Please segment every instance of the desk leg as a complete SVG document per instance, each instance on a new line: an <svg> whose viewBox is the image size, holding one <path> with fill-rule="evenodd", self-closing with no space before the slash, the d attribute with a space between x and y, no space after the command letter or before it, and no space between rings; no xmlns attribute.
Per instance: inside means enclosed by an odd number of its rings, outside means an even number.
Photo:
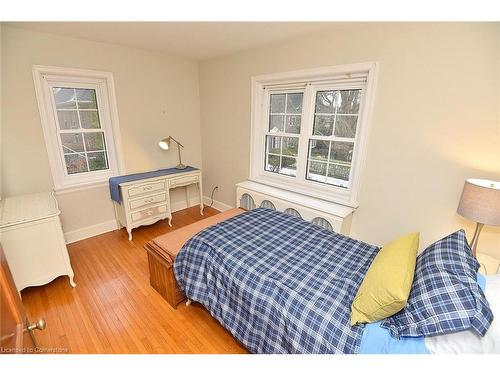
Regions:
<svg viewBox="0 0 500 375"><path fill-rule="evenodd" d="M198 184L200 199L200 213L203 217L204 214L203 209L204 211L203 196L202 189L201 176L200 178L200 182L199 180Z"/></svg>
<svg viewBox="0 0 500 375"><path fill-rule="evenodd" d="M113 205L114 209L115 217L117 224L117 229L119 230L124 227L123 226L119 220L117 203L113 201Z"/></svg>

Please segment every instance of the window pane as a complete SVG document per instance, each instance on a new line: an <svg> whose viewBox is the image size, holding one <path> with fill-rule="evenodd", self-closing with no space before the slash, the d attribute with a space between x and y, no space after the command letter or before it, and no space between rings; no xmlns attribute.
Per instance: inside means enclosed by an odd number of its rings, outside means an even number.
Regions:
<svg viewBox="0 0 500 375"><path fill-rule="evenodd" d="M53 87L53 91L56 107L58 109L76 109L76 99L75 90L72 88L63 88Z"/></svg>
<svg viewBox="0 0 500 375"><path fill-rule="evenodd" d="M298 153L298 137L266 136L266 154L267 162L266 160L265 170L271 172L294 176L296 175L297 162L296 157Z"/></svg>
<svg viewBox="0 0 500 375"><path fill-rule="evenodd" d="M352 157L353 153L354 143L346 142L332 142L332 145L330 153L330 161L343 162L348 164L352 161Z"/></svg>
<svg viewBox="0 0 500 375"><path fill-rule="evenodd" d="M292 94L287 94L287 99L286 112L289 114L301 114L302 111L303 93L290 93Z"/></svg>
<svg viewBox="0 0 500 375"><path fill-rule="evenodd" d="M358 90L341 90L340 93L338 106L337 113L344 114L357 114L359 111L359 107L361 99L361 90L357 89Z"/></svg>
<svg viewBox="0 0 500 375"><path fill-rule="evenodd" d="M348 166L332 164L329 164L328 172L328 176L327 183L335 185L339 185L343 187L347 187L347 184L343 184L338 181L334 181L331 179L338 179L344 181L349 181L350 167Z"/></svg>
<svg viewBox="0 0 500 375"><path fill-rule="evenodd" d="M84 136L85 142L85 146L87 151L98 151L105 150L104 138L104 134L101 132L97 132L95 133L85 133Z"/></svg>
<svg viewBox="0 0 500 375"><path fill-rule="evenodd" d="M336 101L337 93L339 92L331 91L318 91L316 95L316 102L315 111L318 113L327 113L334 114L334 105Z"/></svg>
<svg viewBox="0 0 500 375"><path fill-rule="evenodd" d="M297 165L296 158L292 157L282 157L281 166L279 173L287 175L294 176L296 175L296 171Z"/></svg>
<svg viewBox="0 0 500 375"><path fill-rule="evenodd" d="M320 182L325 182L326 178L326 169L327 163L313 161L309 161L308 164L307 179Z"/></svg>
<svg viewBox="0 0 500 375"><path fill-rule="evenodd" d="M279 173L280 157L281 156L272 155L268 155L267 160L266 167L266 171L268 171L272 172Z"/></svg>
<svg viewBox="0 0 500 375"><path fill-rule="evenodd" d="M298 138L290 137L283 137L282 142L282 153L283 155L292 156L297 156L298 152Z"/></svg>
<svg viewBox="0 0 500 375"><path fill-rule="evenodd" d="M97 109L96 95L94 89L76 89L76 96L78 103L78 108L81 109Z"/></svg>
<svg viewBox="0 0 500 375"><path fill-rule="evenodd" d="M272 113L284 113L285 111L285 99L286 95L284 94L271 94L270 97L271 106L270 111Z"/></svg>
<svg viewBox="0 0 500 375"><path fill-rule="evenodd" d="M83 154L69 154L64 156L65 158L67 173L70 174L80 173L84 172L88 172L86 159Z"/></svg>
<svg viewBox="0 0 500 375"><path fill-rule="evenodd" d="M334 120L334 115L315 115L313 131L313 135L330 136L332 135Z"/></svg>
<svg viewBox="0 0 500 375"><path fill-rule="evenodd" d="M108 168L105 152L88 152L87 155L90 171L102 170Z"/></svg>
<svg viewBox="0 0 500 375"><path fill-rule="evenodd" d="M300 133L301 119L301 115L287 115L285 119L286 119L285 124L285 132L287 133L298 134Z"/></svg>
<svg viewBox="0 0 500 375"><path fill-rule="evenodd" d="M303 93L287 93L285 94L270 94L270 101L269 126L269 132L284 132L292 134L300 134L303 96Z"/></svg>
<svg viewBox="0 0 500 375"><path fill-rule="evenodd" d="M311 159L320 160L326 162L328 161L328 154L330 142L329 141L311 140L309 142L309 158Z"/></svg>
<svg viewBox="0 0 500 375"><path fill-rule="evenodd" d="M284 130L284 115L270 115L269 130L271 132L283 132Z"/></svg>
<svg viewBox="0 0 500 375"><path fill-rule="evenodd" d="M267 153L280 154L281 152L281 141L282 137L276 136L266 136L266 141L267 145L266 150L267 148Z"/></svg>
<svg viewBox="0 0 500 375"><path fill-rule="evenodd" d="M337 115L336 118L335 128L334 135L338 137L353 138L355 137L358 116Z"/></svg>
<svg viewBox="0 0 500 375"><path fill-rule="evenodd" d="M63 151L65 154L72 153L83 152L84 150L82 134L80 133L67 133L63 134L60 134L62 145Z"/></svg>
<svg viewBox="0 0 500 375"><path fill-rule="evenodd" d="M78 116L77 111L69 110L71 111L57 111L57 112L59 127L62 130L78 129L80 128L78 120Z"/></svg>
<svg viewBox="0 0 500 375"><path fill-rule="evenodd" d="M98 113L97 111L79 111L82 128L87 129L98 129L101 127L100 125Z"/></svg>

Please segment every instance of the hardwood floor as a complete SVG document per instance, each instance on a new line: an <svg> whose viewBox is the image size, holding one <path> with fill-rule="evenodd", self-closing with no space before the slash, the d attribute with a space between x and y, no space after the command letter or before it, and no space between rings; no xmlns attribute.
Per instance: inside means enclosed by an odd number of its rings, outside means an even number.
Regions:
<svg viewBox="0 0 500 375"><path fill-rule="evenodd" d="M22 291L22 299L30 319L44 317L48 327L43 331L37 331L39 346L45 348L55 348L72 353L247 353L246 349L233 338L201 305L193 304L188 307L182 304L175 310L149 285L147 257L143 245L154 237L202 219L198 208L194 207L173 214L173 228L169 228L165 220L150 226L138 228L133 231L133 241L129 242L124 228L68 245L71 262L75 275L76 288L71 288L67 277L60 277L45 286L27 288ZM206 207L205 217L213 215L219 211Z"/></svg>

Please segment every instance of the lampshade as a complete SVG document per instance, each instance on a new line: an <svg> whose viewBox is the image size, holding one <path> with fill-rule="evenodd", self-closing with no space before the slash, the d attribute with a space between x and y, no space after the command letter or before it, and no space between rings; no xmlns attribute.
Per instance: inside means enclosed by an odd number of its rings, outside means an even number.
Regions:
<svg viewBox="0 0 500 375"><path fill-rule="evenodd" d="M163 149L164 150L168 150L169 148L170 141L170 137L166 137L168 138L162 139L159 143L159 147Z"/></svg>
<svg viewBox="0 0 500 375"><path fill-rule="evenodd" d="M468 179L465 182L459 205L457 211L460 215L476 222L488 225L500 226L500 182L477 179Z"/></svg>

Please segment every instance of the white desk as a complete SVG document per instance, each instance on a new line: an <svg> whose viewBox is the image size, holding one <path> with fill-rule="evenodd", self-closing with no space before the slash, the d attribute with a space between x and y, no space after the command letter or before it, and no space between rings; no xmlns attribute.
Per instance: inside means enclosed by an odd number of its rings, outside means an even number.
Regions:
<svg viewBox="0 0 500 375"><path fill-rule="evenodd" d="M0 205L0 232L2 245L17 288L20 292L24 287L43 285L62 275L69 275L70 286L76 286L73 280L74 275L67 250L59 217L60 212L54 195L51 191L41 193L5 198Z"/></svg>
<svg viewBox="0 0 500 375"><path fill-rule="evenodd" d="M132 181L119 184L121 199L121 203L114 202L116 216L119 226L126 227L129 236L129 240L132 240L132 229L136 228L143 225L149 225L163 219L168 219L169 226L172 226L172 219L170 197L170 189L195 184L197 184L199 190L200 208L200 212L203 216L202 180L201 171L197 169L184 172L181 170L175 173L151 178L139 179ZM186 192L187 204L189 208L189 197L187 189Z"/></svg>

